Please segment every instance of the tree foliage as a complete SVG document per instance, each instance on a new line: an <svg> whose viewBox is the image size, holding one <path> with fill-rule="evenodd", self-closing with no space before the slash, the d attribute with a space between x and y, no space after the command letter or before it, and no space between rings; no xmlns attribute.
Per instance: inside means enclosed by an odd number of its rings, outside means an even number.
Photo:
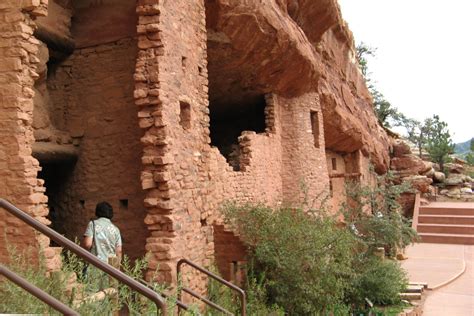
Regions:
<svg viewBox="0 0 474 316"><path fill-rule="evenodd" d="M453 153L454 149L454 144L451 138L447 123L441 120L438 115L433 115L433 117L425 120L424 127L426 135L426 149L430 155L432 160L440 165L441 170L444 170L444 164L448 158L449 154Z"/></svg>
<svg viewBox="0 0 474 316"><path fill-rule="evenodd" d="M409 140L416 145L420 158L422 155L422 150L426 149L430 155L432 161L439 163L442 168L449 154L453 152L454 146L451 140L450 134L447 128L447 123L441 120L437 114L431 118L427 118L423 123L414 119L407 117L388 101L380 91L375 86L372 81L368 67L368 56L375 56L376 49L369 46L362 42L356 48L356 55L361 72L372 95L373 99L374 112L376 115L380 124L387 128L398 126L405 128ZM474 160L474 154L473 143L471 140L471 152L466 158L469 160Z"/></svg>
<svg viewBox="0 0 474 316"><path fill-rule="evenodd" d="M388 128L401 125L405 117L396 107L391 104L375 86L372 81L368 67L368 57L370 56L375 57L376 48L371 47L362 42L356 46L356 57L358 61L359 67L369 90L373 98L374 113L375 113L380 124L385 127Z"/></svg>
<svg viewBox="0 0 474 316"><path fill-rule="evenodd" d="M367 57L370 56L374 57L375 56L376 48L371 47L366 44L362 42L357 45L356 50L356 57L358 61L361 72L367 82L371 81L369 76L368 67L368 61Z"/></svg>
<svg viewBox="0 0 474 316"><path fill-rule="evenodd" d="M470 142L470 151L466 156L466 160L470 165L474 165L474 138L472 138Z"/></svg>

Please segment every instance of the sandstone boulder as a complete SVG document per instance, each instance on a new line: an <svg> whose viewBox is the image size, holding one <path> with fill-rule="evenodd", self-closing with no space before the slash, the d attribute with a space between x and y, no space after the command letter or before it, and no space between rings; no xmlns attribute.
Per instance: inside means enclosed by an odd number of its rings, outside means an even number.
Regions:
<svg viewBox="0 0 474 316"><path fill-rule="evenodd" d="M461 190L458 188L454 188L450 189L446 195L449 197L459 199L461 196Z"/></svg>
<svg viewBox="0 0 474 316"><path fill-rule="evenodd" d="M417 156L412 154L408 154L401 157L396 157L391 160L391 169L397 171L402 171L403 174L412 175L416 175L428 170L427 169L427 164Z"/></svg>
<svg viewBox="0 0 474 316"><path fill-rule="evenodd" d="M397 200L400 205L402 209L402 213L407 217L412 217L413 215L414 206L415 202L415 194L411 193L402 193Z"/></svg>
<svg viewBox="0 0 474 316"><path fill-rule="evenodd" d="M443 183L445 181L446 177L444 173L437 171L435 171L434 174L433 178L434 182L439 183Z"/></svg>
<svg viewBox="0 0 474 316"><path fill-rule="evenodd" d="M459 186L463 184L464 182L464 176L459 174L450 174L446 179L444 183L448 186Z"/></svg>
<svg viewBox="0 0 474 316"><path fill-rule="evenodd" d="M449 190L447 189L443 189L438 193L442 195L447 195L449 192Z"/></svg>
<svg viewBox="0 0 474 316"><path fill-rule="evenodd" d="M464 170L464 166L460 164L454 163L446 163L444 166L449 173L462 174Z"/></svg>
<svg viewBox="0 0 474 316"><path fill-rule="evenodd" d="M395 140L393 144L393 156L396 157L401 157L404 155L411 154L411 150L409 145L404 141L402 140Z"/></svg>
<svg viewBox="0 0 474 316"><path fill-rule="evenodd" d="M427 171L422 173L422 175L426 176L433 179L435 175L435 171L436 172L433 168L431 168Z"/></svg>
<svg viewBox="0 0 474 316"><path fill-rule="evenodd" d="M460 189L461 194L473 194L473 190L470 188L468 188L464 187Z"/></svg>
<svg viewBox="0 0 474 316"><path fill-rule="evenodd" d="M417 175L413 176L411 176L402 178L402 180L410 183L413 188L422 193L427 193L431 192L430 187L431 183L432 184L433 180L425 176Z"/></svg>

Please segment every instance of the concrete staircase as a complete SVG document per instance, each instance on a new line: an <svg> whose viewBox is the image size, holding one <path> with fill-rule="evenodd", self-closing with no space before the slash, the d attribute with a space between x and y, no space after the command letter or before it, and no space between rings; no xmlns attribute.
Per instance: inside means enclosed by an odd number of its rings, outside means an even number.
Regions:
<svg viewBox="0 0 474 316"><path fill-rule="evenodd" d="M437 202L433 202L426 205L420 205L419 210L416 228L422 242L429 243L457 244L474 245L474 203Z"/></svg>

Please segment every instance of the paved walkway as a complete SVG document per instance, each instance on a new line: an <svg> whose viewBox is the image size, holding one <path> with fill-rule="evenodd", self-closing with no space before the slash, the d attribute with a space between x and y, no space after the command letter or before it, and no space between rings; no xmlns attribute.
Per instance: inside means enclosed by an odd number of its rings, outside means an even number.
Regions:
<svg viewBox="0 0 474 316"><path fill-rule="evenodd" d="M474 316L474 246L464 245L438 244L421 243L408 247L406 252L408 259L402 262L402 267L408 272L411 282L426 282L431 290L427 291L428 295L424 304L423 313L424 316Z"/></svg>

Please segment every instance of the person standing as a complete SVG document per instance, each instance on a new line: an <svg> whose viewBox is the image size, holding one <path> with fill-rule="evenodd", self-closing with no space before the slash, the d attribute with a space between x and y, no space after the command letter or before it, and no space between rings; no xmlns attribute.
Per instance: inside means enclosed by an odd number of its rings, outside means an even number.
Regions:
<svg viewBox="0 0 474 316"><path fill-rule="evenodd" d="M111 257L118 257L120 262L122 254L122 241L120 231L112 222L113 214L113 208L108 202L101 202L97 204L95 212L97 218L89 222L86 229L82 243L82 247L90 251L102 261L108 263L108 259ZM95 275L99 273L95 267L91 271L87 271L88 276L89 274ZM103 284L99 286L103 289Z"/></svg>

